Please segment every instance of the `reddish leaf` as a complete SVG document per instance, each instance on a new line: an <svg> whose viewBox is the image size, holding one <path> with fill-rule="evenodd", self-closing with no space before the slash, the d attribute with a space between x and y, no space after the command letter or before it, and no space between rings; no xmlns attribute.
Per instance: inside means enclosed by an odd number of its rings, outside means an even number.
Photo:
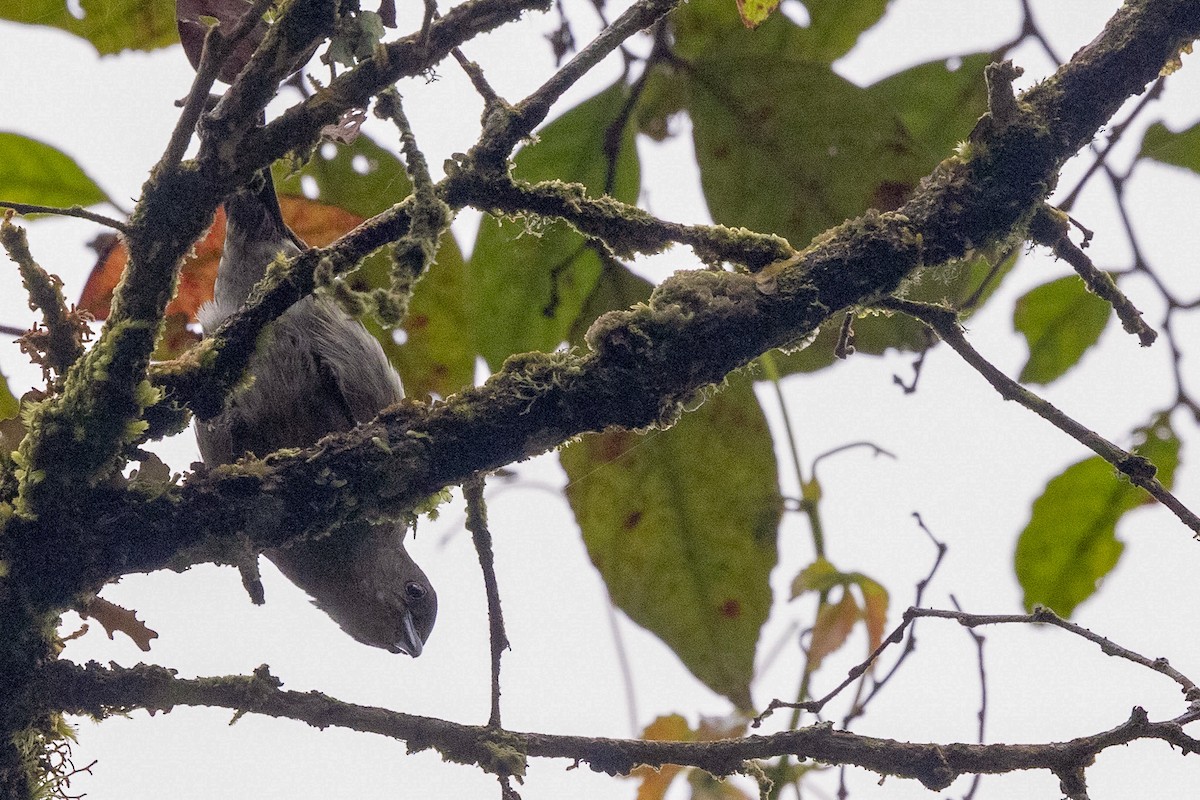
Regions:
<svg viewBox="0 0 1200 800"><path fill-rule="evenodd" d="M215 20L224 34L230 32L251 5L249 0L176 0L176 20L180 38L193 69L198 67L208 29ZM264 19L260 19L257 23L221 65L218 76L222 82L231 83L246 65L266 34L269 26ZM312 57L321 42L317 42L305 53L297 57L289 71L289 75L304 67Z"/></svg>
<svg viewBox="0 0 1200 800"><path fill-rule="evenodd" d="M177 293L168 306L166 315L183 315L188 323L195 321L195 311L211 298L224 236L225 222L223 211L219 210L214 223L206 235L193 247L193 255L184 263ZM89 274L79 301L80 308L90 311L97 320L107 319L115 288L125 270L128 254L124 244L115 238L95 243L99 258Z"/></svg>
<svg viewBox="0 0 1200 800"><path fill-rule="evenodd" d="M857 574L857 583L862 593L864 602L863 617L868 633L868 648L873 650L882 644L887 618L889 599L888 591L879 583L871 579Z"/></svg>
<svg viewBox="0 0 1200 800"><path fill-rule="evenodd" d="M176 296L168 304L164 329L154 357L161 360L173 358L198 340L198 335L187 328L195 322L198 309L211 299L225 234L224 210L218 209L213 225L193 249L193 253L183 266ZM315 247L329 244L362 222L363 218L336 207L315 202L302 197L284 196L279 199L285 221L305 241ZM115 289L125 268L128 255L124 245L113 236L93 243L98 252L98 258L84 287L78 307L90 311L98 321L107 318Z"/></svg>
<svg viewBox="0 0 1200 800"><path fill-rule="evenodd" d="M180 38L187 56L194 69L198 68L204 41L212 19L217 20L225 33L231 30L250 6L245 0L176 0L176 18ZM230 84L248 61L267 32L268 26L264 20L260 20L253 30L243 39L221 66L218 78ZM202 17L212 18L205 22Z"/></svg>

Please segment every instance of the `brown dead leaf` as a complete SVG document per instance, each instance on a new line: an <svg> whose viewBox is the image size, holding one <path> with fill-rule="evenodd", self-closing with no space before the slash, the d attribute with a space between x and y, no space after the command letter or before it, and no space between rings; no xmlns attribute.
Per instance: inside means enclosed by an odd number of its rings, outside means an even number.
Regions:
<svg viewBox="0 0 1200 800"><path fill-rule="evenodd" d="M110 640L114 639L114 633L119 631L127 635L143 651L151 650L150 641L160 636L157 632L147 627L144 622L137 620L135 611L129 610L96 596L86 603L78 612L83 619L95 619L104 627Z"/></svg>

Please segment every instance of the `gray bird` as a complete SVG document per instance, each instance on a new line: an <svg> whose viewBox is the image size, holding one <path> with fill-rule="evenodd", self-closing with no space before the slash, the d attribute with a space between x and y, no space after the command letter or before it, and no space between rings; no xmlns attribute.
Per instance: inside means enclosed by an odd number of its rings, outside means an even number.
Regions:
<svg viewBox="0 0 1200 800"><path fill-rule="evenodd" d="M196 424L197 441L205 464L212 466L231 463L246 454L261 457L281 448L308 447L330 432L347 431L403 397L401 381L374 337L330 299L310 296L298 302L272 324L249 365L250 382L231 397L220 416ZM308 593L315 603L357 641L396 653L419 656L435 622L437 606L436 592L404 547L405 527L399 523L372 524L362 521L342 526L321 539L299 542L264 553L288 579ZM197 312L203 329L207 335L238 309L279 253L291 258L305 246L284 223L270 176L263 175L260 188L245 188L226 200L226 236L212 300Z"/></svg>

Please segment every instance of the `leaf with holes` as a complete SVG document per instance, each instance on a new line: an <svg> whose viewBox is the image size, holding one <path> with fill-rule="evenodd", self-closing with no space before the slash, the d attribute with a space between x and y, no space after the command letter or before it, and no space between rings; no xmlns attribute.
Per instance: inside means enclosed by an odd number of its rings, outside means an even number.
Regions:
<svg viewBox="0 0 1200 800"><path fill-rule="evenodd" d="M78 7L81 13L78 17L73 14L69 3L62 0L21 0L0 4L0 18L17 22L55 27L69 32L91 43L101 55L115 54L128 50L151 50L166 47L179 41L176 27L175 0L80 0Z"/></svg>

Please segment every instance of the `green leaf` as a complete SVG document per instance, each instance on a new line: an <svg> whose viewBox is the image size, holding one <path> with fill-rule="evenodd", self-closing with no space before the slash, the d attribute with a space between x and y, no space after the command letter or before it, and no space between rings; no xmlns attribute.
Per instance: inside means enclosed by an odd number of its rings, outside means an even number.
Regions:
<svg viewBox="0 0 1200 800"><path fill-rule="evenodd" d="M370 318L363 322L382 344L389 359L401 374L408 396L421 399L433 394L445 397L473 383L475 351L468 330L465 300L466 267L459 247L449 231L441 239L436 262L416 286L408 314L401 326L404 344L397 344L395 330L384 330ZM312 178L318 191L316 199L368 219L406 198L412 187L398 156L362 135L353 144L337 147L323 146L299 172L290 173L287 163L277 163L273 171L280 194L303 195L304 178ZM390 285L391 260L387 251L370 256L350 278L360 288L380 288Z"/></svg>
<svg viewBox="0 0 1200 800"><path fill-rule="evenodd" d="M756 27L766 20L778 7L780 0L737 0L737 6L742 20L746 27L752 28Z"/></svg>
<svg viewBox="0 0 1200 800"><path fill-rule="evenodd" d="M716 46L726 47L729 52L758 52L769 50L787 58L829 64L849 51L862 33L877 22L886 8L887 0L808 0L805 4L810 23L802 28L780 13L757 21L763 23L754 30L748 30L743 22L736 4L725 0L691 0L675 11L670 18L675 36L675 53L690 61L702 56Z"/></svg>
<svg viewBox="0 0 1200 800"><path fill-rule="evenodd" d="M1039 286L1019 298L1014 307L1014 328L1025 336L1029 350L1029 358L1019 376L1019 381L1045 385L1060 377L1078 362L1086 350L1097 342L1110 316L1111 306L1103 299L1089 292L1081 279L1072 275Z"/></svg>
<svg viewBox="0 0 1200 800"><path fill-rule="evenodd" d="M922 167L925 172L931 171L934 165L951 154L958 142L966 140L978 119L986 110L986 84L983 77L985 68L995 57L990 52L964 56L956 69L951 70L944 59L915 66L884 79L869 87L869 92L897 114L912 140L920 147L926 159Z"/></svg>
<svg viewBox="0 0 1200 800"><path fill-rule="evenodd" d="M713 218L719 223L778 233L800 247L815 235L872 207L894 209L940 160L952 154L955 143L966 138L986 106L986 87L981 72L992 56L983 53L965 57L955 71L943 60L915 66L864 89L846 82L806 53L808 32L777 15L752 34L743 30L727 4L693 0L675 13L682 48L693 55L693 70L652 75L650 87L658 87L641 123L656 135L662 136L675 107L660 98L667 90L686 97L705 194ZM1016 260L1008 259L995 270L987 258L979 257L963 264L943 266L920 275L905 291L911 299L961 305L983 285L984 291L972 309L988 298ZM880 355L891 348L918 352L933 343L922 324L901 315L874 315L855 321L857 352ZM814 371L832 365L841 319L828 322L808 348L778 358L782 374ZM843 11L860 13L871 4L846 4ZM813 8L814 29L823 17ZM834 13L832 4L821 4L826 13Z"/></svg>
<svg viewBox="0 0 1200 800"><path fill-rule="evenodd" d="M683 71L661 62L652 65L644 83L634 113L638 132L658 141L664 141L673 135L670 121L684 109L684 99L688 84L688 79Z"/></svg>
<svg viewBox="0 0 1200 800"><path fill-rule="evenodd" d="M713 218L718 222L781 235L801 247L815 235L870 208L895 209L917 183L941 159L951 154L953 142L966 137L986 104L982 72L987 56L971 56L953 73L941 61L916 67L865 89L836 76L823 53L813 53L813 40L839 30L851 46L859 30L875 22L886 3L812 3L812 24L807 30L776 14L755 32L744 31L730 4L716 0L694 0L676 11L677 51L692 61L684 82L704 191Z"/></svg>
<svg viewBox="0 0 1200 800"><path fill-rule="evenodd" d="M16 417L19 412L19 400L13 395L9 386L7 377L0 373L0 420L4 420Z"/></svg>
<svg viewBox="0 0 1200 800"><path fill-rule="evenodd" d="M79 0L83 15L80 19L72 15L65 0L21 0L15 3L5 3L0 18L22 23L44 25L62 29L90 42L101 55L116 54L128 49L151 50L179 43L174 0Z"/></svg>
<svg viewBox="0 0 1200 800"><path fill-rule="evenodd" d="M1100 582L1118 562L1124 546L1116 537L1116 526L1126 512L1153 501L1147 493L1116 474L1112 466L1098 456L1074 464L1048 483L1042 495L1034 502L1030 521L1018 539L1015 555L1015 572L1024 592L1024 604L1027 609L1040 604L1068 618L1077 606L1095 592ZM1171 428L1168 417L1163 415L1136 432L1137 452L1152 461L1158 468L1157 479L1169 489L1179 460L1180 442Z"/></svg>
<svg viewBox="0 0 1200 800"><path fill-rule="evenodd" d="M633 273L624 265L612 260L604 260L601 274L594 287L587 297L580 312L575 321L569 334L568 341L573 345L583 345L584 336L591 325L599 316L609 311L625 309L648 300L655 286L651 282Z"/></svg>
<svg viewBox="0 0 1200 800"><path fill-rule="evenodd" d="M412 186L403 165L394 152L379 145L366 136L359 136L351 145L324 144L317 149L312 158L296 172L287 161L275 162L272 172L278 191L282 194L306 197L305 184L316 187L317 194L309 198L338 207L364 218L377 214L400 202L410 194Z"/></svg>
<svg viewBox="0 0 1200 800"><path fill-rule="evenodd" d="M562 449L560 457L569 478L566 493L581 528L590 557L605 580L614 603L637 622L661 638L701 682L730 699L740 709L749 709L756 642L771 605L769 574L777 560L776 537L782 508L770 431L748 380L739 379L668 430L640 435L619 430L588 436Z"/></svg>
<svg viewBox="0 0 1200 800"><path fill-rule="evenodd" d="M942 60L913 67L865 89L850 85L820 66L789 63L771 52L768 43L735 58L716 45L700 57L700 64L712 72L697 79L690 90L696 145L710 211L718 222L779 233L800 246L814 235L872 207L894 208L938 161L950 155L955 142L967 137L977 118L986 110L986 90L981 71L991 58L986 54L968 56L954 72ZM1012 257L994 269L988 258L980 256L968 262L926 270L904 289L906 298L960 306L983 285L985 289L973 309L988 298L1016 261ZM879 355L890 349L921 351L932 343L923 325L903 315L868 315L855 320L856 352ZM808 348L778 358L781 373L816 371L832 364L841 318L828 322ZM781 35L773 47L782 54L797 46ZM705 88L705 80L723 88L719 92Z"/></svg>
<svg viewBox="0 0 1200 800"><path fill-rule="evenodd" d="M811 564L803 569L793 580L791 588L791 599L795 599L804 593L813 591L822 592L844 584L844 576L830 561L820 556Z"/></svg>
<svg viewBox="0 0 1200 800"><path fill-rule="evenodd" d="M72 158L52 146L19 134L0 132L0 201L65 207L74 205L87 206L107 201L108 197Z"/></svg>
<svg viewBox="0 0 1200 800"><path fill-rule="evenodd" d="M848 52L857 42L861 34L873 26L879 21L887 7L888 0L805 0L804 4L808 12L810 21L800 38L805 53L814 58L832 62Z"/></svg>
<svg viewBox="0 0 1200 800"><path fill-rule="evenodd" d="M566 340L601 272L600 257L586 244L584 237L564 222L545 223L529 216L522 220L483 220L468 266L467 301L477 349L494 370L511 354L536 350L550 351ZM564 114L541 131L536 143L522 149L515 157L514 177L530 182L558 180L583 184L592 196L603 194L609 170L604 148L608 128L619 118L628 96L628 87L620 82ZM627 202L636 202L640 178L632 124L626 125L615 167L612 196Z"/></svg>
<svg viewBox="0 0 1200 800"><path fill-rule="evenodd" d="M893 208L922 173L922 158L896 116L871 93L834 74L827 65L781 59L765 53L742 55L717 49L696 60L688 103L703 190L713 219L720 223L781 235L800 248L821 232L872 207Z"/></svg>
<svg viewBox="0 0 1200 800"><path fill-rule="evenodd" d="M1180 132L1171 132L1163 123L1159 122L1150 126L1144 135L1139 157L1154 160L1200 173L1200 123Z"/></svg>

